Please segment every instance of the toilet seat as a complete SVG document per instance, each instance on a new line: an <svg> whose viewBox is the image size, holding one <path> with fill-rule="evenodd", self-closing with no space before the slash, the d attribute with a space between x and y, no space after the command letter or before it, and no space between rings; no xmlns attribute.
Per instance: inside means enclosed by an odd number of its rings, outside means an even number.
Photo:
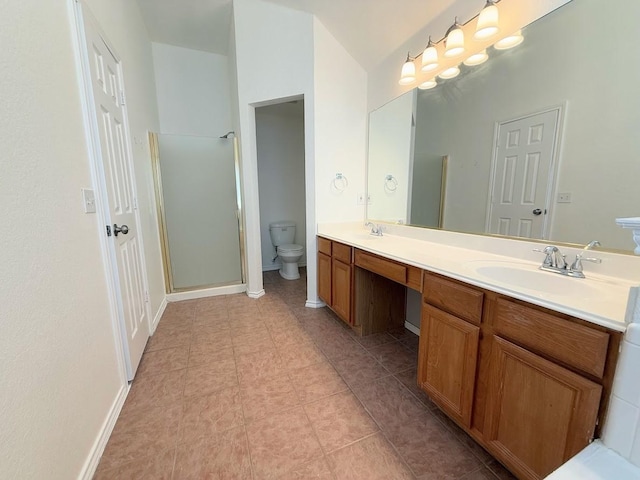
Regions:
<svg viewBox="0 0 640 480"><path fill-rule="evenodd" d="M303 249L303 246L295 244L286 244L278 247L278 254L295 254L302 253Z"/></svg>

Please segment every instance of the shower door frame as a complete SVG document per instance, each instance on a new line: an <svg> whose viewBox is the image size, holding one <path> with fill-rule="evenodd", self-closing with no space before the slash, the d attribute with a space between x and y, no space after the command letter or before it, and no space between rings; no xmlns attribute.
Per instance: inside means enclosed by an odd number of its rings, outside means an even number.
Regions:
<svg viewBox="0 0 640 480"><path fill-rule="evenodd" d="M236 190L236 216L238 224L238 236L241 267L241 278L239 282L234 282L215 284L209 284L178 288L174 288L169 245L168 232L166 224L164 197L162 186L162 177L160 165L160 156L157 132L148 131L155 195L157 208L156 209L160 238L164 277L165 281L165 294L173 294L222 287L241 285L246 284L246 264L244 230L242 207L243 200L241 186L241 175L239 161L237 139L233 137L234 157L234 166Z"/></svg>

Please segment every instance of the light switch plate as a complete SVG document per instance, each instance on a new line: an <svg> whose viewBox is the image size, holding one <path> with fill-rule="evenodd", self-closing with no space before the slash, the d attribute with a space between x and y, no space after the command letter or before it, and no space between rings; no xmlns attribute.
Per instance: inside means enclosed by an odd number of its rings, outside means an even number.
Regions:
<svg viewBox="0 0 640 480"><path fill-rule="evenodd" d="M565 192L563 193L559 193L558 196L558 203L570 203L572 202L572 198L571 200L572 194L569 192Z"/></svg>
<svg viewBox="0 0 640 480"><path fill-rule="evenodd" d="M82 193L84 209L84 213L96 213L95 195L93 189L82 188Z"/></svg>

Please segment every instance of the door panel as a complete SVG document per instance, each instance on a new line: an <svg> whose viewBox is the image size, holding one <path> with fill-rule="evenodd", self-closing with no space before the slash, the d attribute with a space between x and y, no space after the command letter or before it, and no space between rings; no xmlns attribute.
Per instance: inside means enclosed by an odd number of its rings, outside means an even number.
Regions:
<svg viewBox="0 0 640 480"><path fill-rule="evenodd" d="M331 290L332 290L331 283L332 268L331 263L331 257L322 253L318 253L318 294L321 299L330 306L332 305Z"/></svg>
<svg viewBox="0 0 640 480"><path fill-rule="evenodd" d="M418 379L421 386L441 408L465 425L470 427L474 392L480 328L429 305L424 305L421 324Z"/></svg>
<svg viewBox="0 0 640 480"><path fill-rule="evenodd" d="M337 260L333 259L332 262L332 303L333 309L346 323L351 323L352 275L352 267Z"/></svg>
<svg viewBox="0 0 640 480"><path fill-rule="evenodd" d="M138 221L134 203L134 177L126 126L126 119L122 100L124 95L121 66L94 25L84 14L84 25L98 133L100 138L100 152L106 192L108 199L108 222L112 229L112 252L117 273L116 281L120 303L119 317L124 331L123 347L125 352L128 378L132 379L139 363L149 335L149 318L146 300L146 291L141 241L139 236ZM128 232L115 235L115 225L128 227Z"/></svg>
<svg viewBox="0 0 640 480"><path fill-rule="evenodd" d="M494 158L493 189L491 196L491 204L487 225L489 233L534 238L544 238L545 218L549 211L548 196L553 180L553 158L559 114L558 109L501 124L498 131L498 143Z"/></svg>
<svg viewBox="0 0 640 480"><path fill-rule="evenodd" d="M593 436L602 388L601 386L501 338L493 336L493 340L485 428L486 439L498 458L523 478L540 479L546 476L586 446Z"/></svg>

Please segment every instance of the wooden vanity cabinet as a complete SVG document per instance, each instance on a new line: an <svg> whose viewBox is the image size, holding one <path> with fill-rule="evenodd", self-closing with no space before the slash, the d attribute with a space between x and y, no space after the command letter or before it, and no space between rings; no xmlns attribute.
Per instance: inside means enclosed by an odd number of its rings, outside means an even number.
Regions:
<svg viewBox="0 0 640 480"><path fill-rule="evenodd" d="M420 387L425 390L436 404L450 416L463 426L470 428L475 387L483 298L482 292L461 284L435 275L425 274L423 281L423 301L419 349L418 382Z"/></svg>
<svg viewBox="0 0 640 480"><path fill-rule="evenodd" d="M318 237L318 293L320 298L345 322L352 325L354 320L353 309L353 248L347 245L320 237Z"/></svg>
<svg viewBox="0 0 640 480"><path fill-rule="evenodd" d="M580 320L425 271L423 282L423 300L418 372L418 384L440 408L507 467L520 479L535 480L542 479L585 447L597 432L597 423L603 419L612 382L621 334Z"/></svg>

